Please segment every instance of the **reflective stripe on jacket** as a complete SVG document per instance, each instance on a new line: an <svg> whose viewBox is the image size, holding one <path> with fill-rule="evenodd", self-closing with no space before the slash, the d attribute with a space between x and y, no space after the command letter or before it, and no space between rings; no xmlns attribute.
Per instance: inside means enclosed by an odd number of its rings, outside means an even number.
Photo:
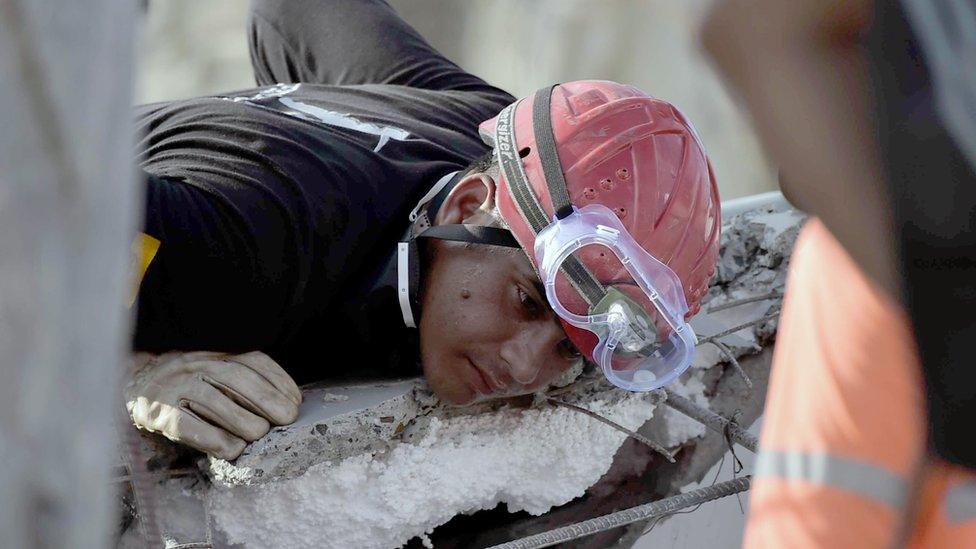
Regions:
<svg viewBox="0 0 976 549"><path fill-rule="evenodd" d="M749 547L890 547L895 541L908 499L912 475L924 454L925 428L922 383L912 334L902 309L879 290L861 272L819 220L813 219L805 226L792 255L786 297L776 345L744 546ZM950 516L964 517L955 530L974 523L975 512L967 512L970 493L960 478L976 479L964 470L951 486L945 478L941 488L926 481L925 488L932 492L931 505L923 504L915 540L919 546L976 547L976 536L955 537L947 527Z"/></svg>

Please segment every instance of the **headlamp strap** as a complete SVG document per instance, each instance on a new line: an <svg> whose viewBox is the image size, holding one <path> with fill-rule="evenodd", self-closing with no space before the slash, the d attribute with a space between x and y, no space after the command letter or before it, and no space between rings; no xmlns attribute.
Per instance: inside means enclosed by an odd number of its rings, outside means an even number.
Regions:
<svg viewBox="0 0 976 549"><path fill-rule="evenodd" d="M555 85L538 90L535 94L533 104L533 127L538 153L556 217L561 220L573 213L573 207L569 196L556 145L551 122L551 96Z"/></svg>
<svg viewBox="0 0 976 549"><path fill-rule="evenodd" d="M507 107L499 114L495 132L495 148L499 163L517 208L535 235L547 227L552 221L547 215L528 181L514 134L514 122L516 112L521 100ZM551 143L552 154L548 154L540 144L541 135L548 135L552 140L551 121L548 115L539 114L538 100L544 95L546 106L550 103L548 98L554 86L537 91L533 109L534 123L544 118L540 123L548 124L548 131L536 132L536 144L543 165L549 164L549 169L556 168L558 184L550 183L548 173L544 174L551 193L554 187L562 187L560 199L553 193L552 200L557 212L561 206L565 215L573 214L572 206L569 202L565 181L558 159L554 152L555 144ZM560 269L574 287L589 305L599 302L605 294L604 288L592 273L575 256L569 256L562 264ZM547 106L544 113L548 113ZM565 209L568 204L569 210Z"/></svg>
<svg viewBox="0 0 976 549"><path fill-rule="evenodd" d="M465 224L452 224L448 225L436 225L425 230L413 238L434 238L443 240L517 248L521 247L509 230L499 228Z"/></svg>

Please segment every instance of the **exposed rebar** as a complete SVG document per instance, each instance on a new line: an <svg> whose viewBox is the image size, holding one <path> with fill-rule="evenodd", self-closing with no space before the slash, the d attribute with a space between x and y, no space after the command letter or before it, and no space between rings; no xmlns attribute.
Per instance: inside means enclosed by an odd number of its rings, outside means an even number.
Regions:
<svg viewBox="0 0 976 549"><path fill-rule="evenodd" d="M673 454L665 448L659 444L638 433L627 428L601 415L586 408L549 397L548 401L556 405L568 408L584 414L612 427L617 430L646 445L665 457L671 463L675 463L675 458Z"/></svg>
<svg viewBox="0 0 976 549"><path fill-rule="evenodd" d="M677 411L701 423L711 430L727 436L732 441L737 443L755 453L758 446L758 441L756 437L742 428L737 424L709 410L695 404L688 399L679 395L669 389L666 390L667 396L666 404Z"/></svg>
<svg viewBox="0 0 976 549"><path fill-rule="evenodd" d="M730 349L723 343L717 340L712 340L711 343L719 349L728 359L732 365L733 369L742 377L746 385L749 389L753 389L753 383L751 379L744 370Z"/></svg>
<svg viewBox="0 0 976 549"><path fill-rule="evenodd" d="M547 397L551 397L560 396L583 388L591 385L595 385L606 382L606 378L601 373L600 377L596 377L589 379L577 380L563 387L559 387L551 390L544 394Z"/></svg>
<svg viewBox="0 0 976 549"><path fill-rule="evenodd" d="M730 301L717 305L708 308L707 312L712 313L743 305L756 302L770 300L783 297L782 286L780 286L764 294Z"/></svg>
<svg viewBox="0 0 976 549"><path fill-rule="evenodd" d="M780 311L777 311L765 316L733 327L723 331L698 340L698 346L703 345L714 341L749 327L757 325L773 319L780 315Z"/></svg>
<svg viewBox="0 0 976 549"><path fill-rule="evenodd" d="M686 508L748 490L750 486L750 477L746 476L692 491L577 523L494 546L489 549L538 549L566 542L643 520L656 518Z"/></svg>
<svg viewBox="0 0 976 549"><path fill-rule="evenodd" d="M183 476L198 475L201 473L200 469L196 467L186 467L188 468L173 469L162 471L147 471L145 474L157 480L161 480ZM113 478L111 482L132 482L136 477L131 474L123 474Z"/></svg>

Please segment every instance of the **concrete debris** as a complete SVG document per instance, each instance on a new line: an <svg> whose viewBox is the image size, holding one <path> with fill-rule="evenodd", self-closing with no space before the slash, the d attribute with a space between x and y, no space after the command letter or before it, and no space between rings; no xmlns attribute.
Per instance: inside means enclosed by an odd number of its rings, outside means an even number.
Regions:
<svg viewBox="0 0 976 549"><path fill-rule="evenodd" d="M413 397L414 389L422 386L422 380L413 379L398 382L308 389L303 391L303 400L297 421L291 425L272 429L266 436L248 446L239 458L232 463L214 458L210 458L209 469L212 480L220 485L248 485L286 479L301 475L313 465L324 462L337 463L348 457L361 454L385 452L409 423L420 415L422 407Z"/></svg>
<svg viewBox="0 0 976 549"><path fill-rule="evenodd" d="M548 394L599 413L673 451L683 450L676 464L660 464L661 457L641 445L624 444L626 435L574 410L544 404L545 398L526 397L457 408L441 404L420 379L305 388L299 419L293 425L276 428L251 446L233 463L215 459L203 460L206 477L169 479L159 483L160 499L171 502L158 519L163 529L180 542L202 541L203 532L227 543L250 547L398 547L416 536L425 545L487 545L613 510L611 506L641 503L649 499L647 482L629 482L644 475L658 475L659 496L674 492L721 455L721 441L714 441L701 424L660 405L663 393L633 394L611 387L597 370L589 368L571 372L552 386ZM785 284L786 264L804 216L796 211L770 207L747 212L725 222L717 276L702 308L767 294ZM669 389L701 406L723 414L744 410L743 427L755 420L764 397L769 351L778 322L773 318L759 325L746 327L719 338L757 384L747 388L715 344L700 345L692 368ZM701 339L778 311L781 299L775 291L772 297L697 316L691 323ZM515 516L504 526L485 527L481 533L467 534L462 544L436 529L456 516L493 508L503 502L510 512L525 510L536 517ZM599 537L587 547L610 546L618 538ZM690 451L708 441L708 453Z"/></svg>
<svg viewBox="0 0 976 549"><path fill-rule="evenodd" d="M496 412L443 419L431 417L425 433L413 444L400 444L385 452L357 454L339 463L322 462L309 468L302 476L278 482L210 491L212 517L232 543L246 543L248 547L341 547L374 548L397 547L447 521L459 513L471 513L504 502L511 513L522 510L537 515L580 496L609 469L615 452L627 436L570 410L554 407L523 409L507 407ZM637 429L654 413L650 395L628 394L613 405L598 401L590 402L588 407L631 429Z"/></svg>

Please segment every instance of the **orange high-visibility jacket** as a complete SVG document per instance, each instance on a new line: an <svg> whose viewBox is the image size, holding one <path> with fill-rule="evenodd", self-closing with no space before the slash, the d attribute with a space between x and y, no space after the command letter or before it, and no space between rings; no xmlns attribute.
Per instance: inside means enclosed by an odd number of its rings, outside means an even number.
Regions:
<svg viewBox="0 0 976 549"><path fill-rule="evenodd" d="M798 548L887 548L896 542L914 474L925 455L925 404L919 364L909 323L901 308L864 276L839 243L817 219L811 219L803 229L792 256L784 308L777 339L744 543L745 547ZM937 464L927 470L911 545L929 547L976 547L976 477L968 471Z"/></svg>

